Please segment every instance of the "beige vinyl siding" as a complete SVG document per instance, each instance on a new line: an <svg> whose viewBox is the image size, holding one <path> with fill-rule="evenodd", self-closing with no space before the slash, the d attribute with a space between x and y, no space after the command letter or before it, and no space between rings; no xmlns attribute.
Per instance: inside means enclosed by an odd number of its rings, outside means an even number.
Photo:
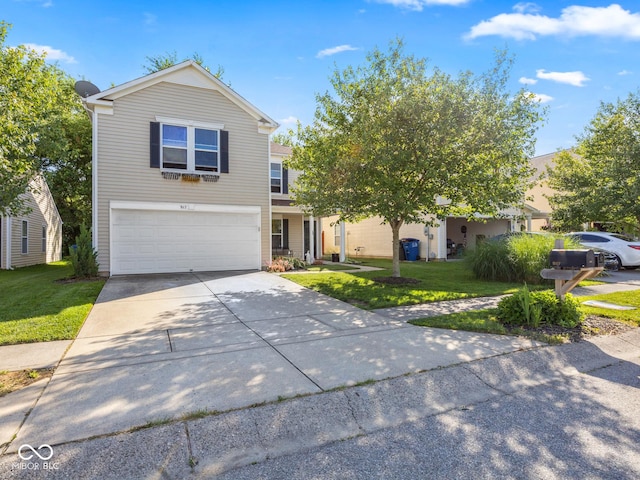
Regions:
<svg viewBox="0 0 640 480"><path fill-rule="evenodd" d="M42 221L40 225L40 233L38 236L38 252L42 254L42 225L45 225L47 233L46 238L46 250L44 259L45 263L49 263L61 260L63 255L62 248L62 226L63 224L51 193L45 181L41 178L34 181L38 183L38 192L33 195L38 206L38 210L42 216Z"/></svg>
<svg viewBox="0 0 640 480"><path fill-rule="evenodd" d="M392 258L393 254L392 245L392 234L391 227L387 224L382 224L382 220L379 216L356 223L345 223L345 230L346 235L345 244L347 258L364 257L371 257ZM400 229L400 238L415 238L420 240L419 254L421 258L426 258L427 252L427 243L423 224L405 224ZM333 224L337 221L337 217L328 217L323 219L322 223L324 242L324 254L339 253L340 247L334 246L335 228ZM430 247L431 252L437 251L436 228L433 229L434 238L431 242ZM358 247L363 247L357 252Z"/></svg>
<svg viewBox="0 0 640 480"><path fill-rule="evenodd" d="M98 115L98 186L97 197L98 219L98 258L101 272L109 272L109 200L258 206L261 207L261 238L262 264L270 260L270 244L268 135L259 133L257 121L221 94L213 90L163 82L114 100L113 115ZM222 124L229 133L229 174L221 174L218 182L206 182L190 183L179 180L163 179L159 168L149 168L150 122L156 121L156 116L185 120Z"/></svg>
<svg viewBox="0 0 640 480"><path fill-rule="evenodd" d="M302 215L284 215L284 218L288 219L289 223L289 248L292 252L293 256L302 259L304 258L303 243L303 219Z"/></svg>

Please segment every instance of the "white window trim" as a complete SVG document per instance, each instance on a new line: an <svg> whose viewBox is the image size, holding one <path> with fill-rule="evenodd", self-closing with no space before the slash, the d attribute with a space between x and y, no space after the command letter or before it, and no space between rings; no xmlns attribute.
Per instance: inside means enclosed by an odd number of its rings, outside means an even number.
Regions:
<svg viewBox="0 0 640 480"><path fill-rule="evenodd" d="M29 225L28 220L21 220L21 254L26 255L28 255L29 251ZM26 224L26 237L24 234L24 227ZM25 249L25 239L26 241L26 252Z"/></svg>
<svg viewBox="0 0 640 480"><path fill-rule="evenodd" d="M274 194L282 194L283 190L283 170L282 161L275 161L271 160L269 166L269 184L270 192ZM280 191L276 192L271 191L271 186L272 188L271 182L273 178L271 175L271 164L278 164L280 168Z"/></svg>
<svg viewBox="0 0 640 480"><path fill-rule="evenodd" d="M172 118L170 117L156 116L156 121L160 122L160 170L170 172L193 174L220 175L221 149L221 136L220 131L224 129L224 124L204 122ZM162 128L164 124L169 125L183 127L187 128L187 162L186 169L167 168L163 167L164 161L162 138ZM213 130L217 131L218 138L217 163L217 171L196 170L195 161L195 128Z"/></svg>
<svg viewBox="0 0 640 480"><path fill-rule="evenodd" d="M273 236L276 235L280 236L280 246L278 247L272 245L272 248L276 248L278 249L282 248L284 230L283 215L280 215L276 214L272 216L272 222L277 221L279 221L281 225L280 233L274 233L272 227L271 236L271 237L273 241Z"/></svg>
<svg viewBox="0 0 640 480"><path fill-rule="evenodd" d="M47 251L47 236L48 238L47 231L47 224L42 224L42 253L46 253Z"/></svg>
<svg viewBox="0 0 640 480"><path fill-rule="evenodd" d="M334 223L334 246L340 246L341 244L341 225L340 223L336 223L335 225Z"/></svg>
<svg viewBox="0 0 640 480"><path fill-rule="evenodd" d="M215 123L203 122L173 118L160 116L155 116L156 121L165 124L169 124L181 126L193 127L210 129L215 130L224 130L224 124L220 123Z"/></svg>

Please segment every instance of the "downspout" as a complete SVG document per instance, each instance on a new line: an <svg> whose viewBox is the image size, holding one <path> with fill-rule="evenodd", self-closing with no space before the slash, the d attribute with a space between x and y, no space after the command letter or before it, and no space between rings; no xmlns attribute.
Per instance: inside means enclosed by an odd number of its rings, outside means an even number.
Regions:
<svg viewBox="0 0 640 480"><path fill-rule="evenodd" d="M97 220L98 216L98 141L98 115L94 112L90 110L90 114L92 122L92 202L92 242L94 250L98 252L98 224Z"/></svg>
<svg viewBox="0 0 640 480"><path fill-rule="evenodd" d="M5 266L7 270L12 270L11 261L11 257L12 241L11 243L12 235L11 227L12 225L12 217L8 216L6 218L6 243L5 241L6 247L6 264Z"/></svg>

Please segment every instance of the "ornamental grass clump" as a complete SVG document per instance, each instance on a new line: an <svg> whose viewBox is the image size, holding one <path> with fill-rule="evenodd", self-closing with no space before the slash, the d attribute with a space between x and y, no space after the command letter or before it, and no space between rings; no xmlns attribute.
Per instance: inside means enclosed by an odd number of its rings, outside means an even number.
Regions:
<svg viewBox="0 0 640 480"><path fill-rule="evenodd" d="M525 282L529 284L540 284L547 282L539 275L542 270L549 267L549 254L554 247L556 236L544 234L517 234L498 241L486 241L482 243L469 253L468 258L471 268L476 278L484 280L511 282ZM565 239L566 248L575 248L574 243L569 239Z"/></svg>

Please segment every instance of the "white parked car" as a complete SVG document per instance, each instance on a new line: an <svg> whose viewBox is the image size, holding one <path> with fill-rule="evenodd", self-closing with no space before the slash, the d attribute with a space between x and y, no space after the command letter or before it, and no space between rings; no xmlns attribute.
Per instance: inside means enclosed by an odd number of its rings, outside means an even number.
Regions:
<svg viewBox="0 0 640 480"><path fill-rule="evenodd" d="M640 266L640 243L627 236L615 233L601 232L572 232L567 235L573 237L582 245L586 247L614 254L618 259L619 266L627 268L636 268Z"/></svg>

